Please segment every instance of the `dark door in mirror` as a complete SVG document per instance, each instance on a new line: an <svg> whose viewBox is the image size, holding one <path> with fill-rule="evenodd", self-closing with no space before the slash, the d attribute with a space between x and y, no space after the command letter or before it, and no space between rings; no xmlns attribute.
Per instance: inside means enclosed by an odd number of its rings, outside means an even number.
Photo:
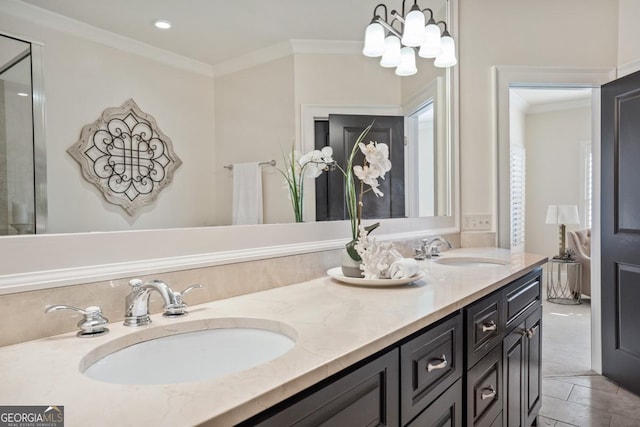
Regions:
<svg viewBox="0 0 640 427"><path fill-rule="evenodd" d="M404 116L337 115L329 115L329 121L316 121L315 145L317 150L327 145L333 148L333 158L345 171L348 158L355 143L362 131L373 122L373 126L362 142L367 144L371 141L388 144L389 156L392 166L383 179L379 179L379 188L384 196L378 197L365 185L362 219L397 218L405 218L404 149ZM344 175L338 171L323 175L316 182L316 220L320 221L349 219L344 196ZM363 165L364 155L358 150L353 165ZM360 188L360 181L355 177L358 193Z"/></svg>

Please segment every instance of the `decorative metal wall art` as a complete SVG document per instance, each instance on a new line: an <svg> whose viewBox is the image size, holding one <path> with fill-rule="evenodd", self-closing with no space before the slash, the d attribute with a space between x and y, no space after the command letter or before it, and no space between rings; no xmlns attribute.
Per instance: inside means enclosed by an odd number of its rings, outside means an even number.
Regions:
<svg viewBox="0 0 640 427"><path fill-rule="evenodd" d="M74 159L79 162L85 179L99 188L107 201L120 206L132 217L138 209L153 202L161 190L171 182L174 171L183 163L174 152L171 140L161 132L152 116L141 111L133 99L129 99L120 107L106 109L96 121L83 127L79 141L67 150Z"/></svg>

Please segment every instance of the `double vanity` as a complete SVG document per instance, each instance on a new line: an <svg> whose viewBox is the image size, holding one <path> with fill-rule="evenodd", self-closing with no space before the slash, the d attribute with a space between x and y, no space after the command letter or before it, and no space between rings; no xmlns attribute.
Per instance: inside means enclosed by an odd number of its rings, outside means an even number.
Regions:
<svg viewBox="0 0 640 427"><path fill-rule="evenodd" d="M121 322L108 324L109 333L90 338L78 338L74 332L0 348L1 400L6 405L64 405L67 425L262 425L266 426L315 425L328 420L335 425L440 425L471 426L532 425L540 406L541 292L540 268L546 257L492 248L451 250L438 259L420 261L425 276L411 285L383 287L352 286L328 277L188 307L188 316L151 315L151 324L127 328Z"/></svg>

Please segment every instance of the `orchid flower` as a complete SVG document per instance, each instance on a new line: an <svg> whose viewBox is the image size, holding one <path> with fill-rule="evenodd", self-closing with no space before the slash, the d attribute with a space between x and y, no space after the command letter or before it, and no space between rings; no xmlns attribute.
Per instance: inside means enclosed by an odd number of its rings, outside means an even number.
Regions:
<svg viewBox="0 0 640 427"><path fill-rule="evenodd" d="M293 147L289 155L285 156L286 171L276 168L284 176L286 186L289 191L289 195L292 205L296 222L303 222L303 203L304 181L307 178L316 178L320 176L322 172L330 169L335 163L332 157L333 152L331 147L327 146L319 150L314 150L306 154L302 155Z"/></svg>

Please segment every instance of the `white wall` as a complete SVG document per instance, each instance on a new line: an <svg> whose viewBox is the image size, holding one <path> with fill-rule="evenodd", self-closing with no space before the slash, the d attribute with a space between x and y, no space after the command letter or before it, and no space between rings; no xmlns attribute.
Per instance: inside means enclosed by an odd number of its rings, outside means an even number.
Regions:
<svg viewBox="0 0 640 427"><path fill-rule="evenodd" d="M547 205L568 204L580 205L580 142L591 140L591 108L586 107L530 114L526 114L526 143L527 155L526 200L526 236L525 251L551 256L558 254L558 226L545 224ZM567 231L582 228L580 225L567 225Z"/></svg>
<svg viewBox="0 0 640 427"><path fill-rule="evenodd" d="M214 137L213 80L205 75L169 66L160 62L94 42L10 15L0 11L0 26L3 30L46 43L43 55L47 122L46 127L47 149L48 220L47 232L122 230L198 226L211 224L213 215L212 166ZM141 109L155 118L159 127L172 141L176 152L183 162L174 175L173 182L163 190L153 204L142 209L140 214L132 218L118 206L107 203L97 188L85 181L81 174L79 164L65 151L79 139L81 127L95 121L105 108L119 106L129 98L133 98Z"/></svg>
<svg viewBox="0 0 640 427"><path fill-rule="evenodd" d="M459 48L460 79L461 213L491 212L496 215L497 196L495 192L496 166L495 138L494 91L492 80L492 66L497 65L557 66L574 67L602 67L615 68L617 59L617 32L610 30L617 28L618 14L617 3L613 1L591 0L541 0L533 2L496 0L460 1Z"/></svg>

